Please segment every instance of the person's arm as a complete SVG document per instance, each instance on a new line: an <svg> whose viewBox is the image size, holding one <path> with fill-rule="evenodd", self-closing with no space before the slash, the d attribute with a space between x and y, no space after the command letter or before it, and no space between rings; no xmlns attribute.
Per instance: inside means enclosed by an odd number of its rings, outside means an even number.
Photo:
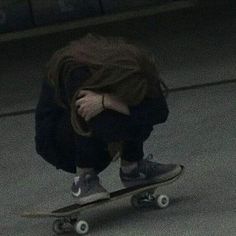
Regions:
<svg viewBox="0 0 236 236"><path fill-rule="evenodd" d="M121 115L124 115L132 121L132 124L141 125L153 125L165 122L167 118L169 113L167 104L165 99L163 95L157 98L144 99L139 105L135 106L128 106L124 103L111 94L106 93L104 96L104 104L105 108L121 113ZM88 120L95 116L103 111L102 102L102 94L100 94L87 90L86 98L87 99L82 99L78 98L76 105L78 108L77 112L81 115ZM70 100L76 90L83 80L89 76L89 71L87 67L82 67L72 72L70 80L66 84L66 97Z"/></svg>
<svg viewBox="0 0 236 236"><path fill-rule="evenodd" d="M154 98L144 99L139 105L135 106L128 106L124 103L120 101L113 96L109 94L105 94L104 100L104 104L107 109L115 110L116 111L126 115L129 115L131 119L135 124L142 125L154 125L156 124L165 122L167 118L169 113L168 106L167 104L164 96L161 96L157 98Z"/></svg>

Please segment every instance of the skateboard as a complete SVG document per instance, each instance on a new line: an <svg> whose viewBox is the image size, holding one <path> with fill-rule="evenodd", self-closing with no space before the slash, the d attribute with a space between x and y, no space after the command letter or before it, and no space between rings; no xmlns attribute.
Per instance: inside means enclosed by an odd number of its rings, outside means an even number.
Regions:
<svg viewBox="0 0 236 236"><path fill-rule="evenodd" d="M147 206L154 206L158 208L165 208L169 206L169 196L162 194L158 194L158 188L162 186L170 184L176 181L182 175L185 167L181 166L182 170L177 176L164 182L158 182L151 183L144 185L137 185L132 187L126 188L110 193L110 199L101 200L84 205L74 204L61 208L49 212L49 211L42 212L38 211L30 212L25 212L20 216L30 218L39 218L52 217L57 219L53 223L53 231L58 235L73 231L74 230L77 234L82 235L88 233L89 229L89 224L85 221L80 218L81 213L86 210L90 209L94 207L101 206L108 203L125 198L130 196L131 204L134 208L139 209L143 208Z"/></svg>

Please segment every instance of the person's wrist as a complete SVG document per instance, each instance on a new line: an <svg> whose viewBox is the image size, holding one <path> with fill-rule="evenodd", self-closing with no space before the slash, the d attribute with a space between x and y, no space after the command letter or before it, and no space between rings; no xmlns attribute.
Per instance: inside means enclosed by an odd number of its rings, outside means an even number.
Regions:
<svg viewBox="0 0 236 236"><path fill-rule="evenodd" d="M103 99L104 109L112 109L112 100L110 95L108 94L103 94Z"/></svg>

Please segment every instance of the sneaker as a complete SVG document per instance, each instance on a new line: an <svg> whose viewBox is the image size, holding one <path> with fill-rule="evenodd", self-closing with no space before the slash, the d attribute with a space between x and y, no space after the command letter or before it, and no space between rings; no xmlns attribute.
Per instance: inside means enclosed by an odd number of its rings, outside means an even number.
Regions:
<svg viewBox="0 0 236 236"><path fill-rule="evenodd" d="M129 173L124 173L120 167L120 177L122 182L125 187L129 187L137 185L141 185L155 182L164 182L169 180L179 175L183 168L179 165L171 164L161 164L150 160L153 159L153 155L149 154L147 158L140 161L135 169L134 169Z"/></svg>
<svg viewBox="0 0 236 236"><path fill-rule="evenodd" d="M76 197L77 199L78 204L82 205L86 204L100 200L109 199L110 195L108 191L101 185L99 181L99 177L94 173L87 173L87 174L79 176L74 178L74 181L71 189L73 197Z"/></svg>

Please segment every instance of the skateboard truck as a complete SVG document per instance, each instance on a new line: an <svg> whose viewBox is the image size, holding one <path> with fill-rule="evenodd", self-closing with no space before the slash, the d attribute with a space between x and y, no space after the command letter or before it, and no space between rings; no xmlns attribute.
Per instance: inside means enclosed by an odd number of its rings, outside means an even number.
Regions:
<svg viewBox="0 0 236 236"><path fill-rule="evenodd" d="M168 207L169 205L169 198L168 196L163 194L159 195L158 196L155 192L149 191L141 193L132 196L131 199L131 204L134 208L138 209L150 206L155 206L162 209Z"/></svg>

